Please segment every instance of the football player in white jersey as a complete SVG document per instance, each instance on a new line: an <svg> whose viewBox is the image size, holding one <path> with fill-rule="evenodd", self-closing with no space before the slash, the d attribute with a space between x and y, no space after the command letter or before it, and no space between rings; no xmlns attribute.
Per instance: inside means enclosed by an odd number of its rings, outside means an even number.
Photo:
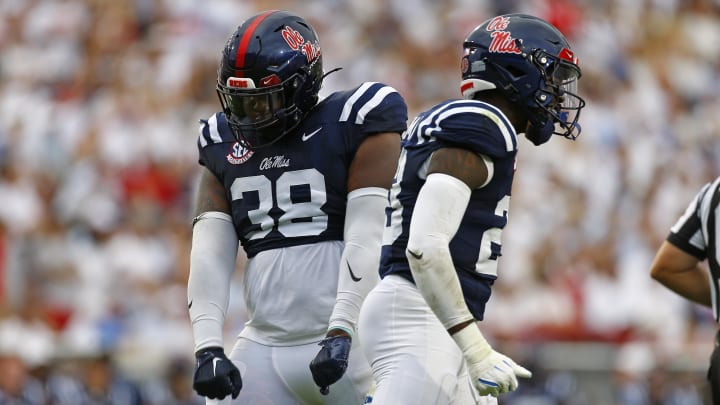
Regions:
<svg viewBox="0 0 720 405"><path fill-rule="evenodd" d="M226 42L218 71L217 90L223 110L202 121L198 143L201 174L195 205L188 291L188 302L195 343L196 364L193 387L211 403L257 404L361 404L371 384L370 368L359 347L355 326L363 298L379 279L377 271L387 197L400 149L400 135L406 128L407 106L396 90L382 83L366 82L319 100L318 94L324 77L321 48L315 30L302 18L290 12L274 10L260 13L245 20ZM244 275L244 298L249 318L227 356L222 335L239 243L248 257Z"/></svg>
<svg viewBox="0 0 720 405"><path fill-rule="evenodd" d="M546 142L555 134L574 140L579 133L578 116L585 102L575 94L575 85L581 73L577 60L564 36L546 21L529 15L511 14L494 17L476 27L464 41L461 62L463 99L444 101L419 114L404 136L397 172L391 190L382 250L380 273L382 279L366 298L361 311L359 325L361 343L371 364L377 386L373 398L373 405L432 405L496 403L496 396L517 389L519 377L530 377L531 373L508 357L494 350L484 337L476 321L482 320L501 254L501 233L507 222L519 132L537 146Z"/></svg>
<svg viewBox="0 0 720 405"><path fill-rule="evenodd" d="M672 227L669 234L658 250L650 269L651 276L663 285L681 296L693 302L712 308L714 319L720 322L720 289L720 242L718 238L718 207L720 203L720 176L712 182L705 184L689 204L685 212ZM710 364L707 376L710 385L713 404L720 403L720 331L715 338L715 345L710 360ZM707 260L709 272L700 264Z"/></svg>

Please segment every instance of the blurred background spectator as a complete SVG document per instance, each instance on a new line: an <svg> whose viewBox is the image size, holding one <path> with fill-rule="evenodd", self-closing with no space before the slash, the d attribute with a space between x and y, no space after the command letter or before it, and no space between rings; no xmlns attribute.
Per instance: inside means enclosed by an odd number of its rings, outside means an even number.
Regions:
<svg viewBox="0 0 720 405"><path fill-rule="evenodd" d="M216 68L225 38L245 18L263 9L290 9L305 16L319 32L327 69L344 68L326 78L323 95L349 81L380 80L398 89L407 99L411 116L442 99L459 97L459 43L474 26L497 13L524 12L544 17L561 29L571 41L584 69L579 92L589 103L581 118L584 133L575 143L557 139L538 151L522 140L512 204L514 214L504 235L505 252L484 329L502 350L533 369L535 377L501 402L505 404L703 404L707 397L704 376L715 326L708 311L683 300L652 281L647 272L655 250L694 192L720 172L720 0L445 0L308 0L301 3L287 0L3 0L0 4L0 404L23 399L27 403L196 404L198 399L189 391L193 349L185 299L190 237L190 196L195 183L197 121L220 109L214 89ZM242 303L233 299L227 333L234 334L245 319ZM241 289L242 273L236 272L233 288Z"/></svg>

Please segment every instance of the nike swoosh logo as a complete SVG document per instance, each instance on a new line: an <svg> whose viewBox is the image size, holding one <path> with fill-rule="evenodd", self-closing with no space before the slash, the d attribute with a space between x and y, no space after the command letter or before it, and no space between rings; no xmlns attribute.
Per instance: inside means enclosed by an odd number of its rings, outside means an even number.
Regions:
<svg viewBox="0 0 720 405"><path fill-rule="evenodd" d="M479 381L485 385L493 387L499 387L499 384L493 381L487 380L480 378L477 380Z"/></svg>
<svg viewBox="0 0 720 405"><path fill-rule="evenodd" d="M350 265L349 262L350 261L346 261L350 275L351 279L355 282L360 282L358 281L362 280L362 277L357 277L352 270Z"/></svg>
<svg viewBox="0 0 720 405"><path fill-rule="evenodd" d="M217 363L221 361L221 359L219 358L214 358L213 361L213 375L216 376L216 369Z"/></svg>
<svg viewBox="0 0 720 405"><path fill-rule="evenodd" d="M191 308L193 304L193 300L191 300L188 305L188 309L189 309Z"/></svg>
<svg viewBox="0 0 720 405"><path fill-rule="evenodd" d="M407 251L415 258L417 259L421 259L423 257L423 253L422 252L418 254L414 252L413 251L408 249Z"/></svg>
<svg viewBox="0 0 720 405"><path fill-rule="evenodd" d="M303 142L306 141L319 132L322 128L323 127L321 127L316 130L308 134L305 134L305 132L302 136L302 140Z"/></svg>

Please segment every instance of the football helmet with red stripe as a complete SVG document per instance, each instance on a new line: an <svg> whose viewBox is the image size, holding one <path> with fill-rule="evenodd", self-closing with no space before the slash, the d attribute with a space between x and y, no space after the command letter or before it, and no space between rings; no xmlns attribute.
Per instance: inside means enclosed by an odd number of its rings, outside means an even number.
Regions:
<svg viewBox="0 0 720 405"><path fill-rule="evenodd" d="M474 98L478 92L497 89L513 103L517 104L527 115L530 123L526 136L536 144L545 143L554 133L574 140L580 133L578 117L586 102L577 95L577 82L581 75L578 59L562 33L548 22L533 16L521 14L509 14L494 17L477 26L464 40L461 64L462 79L461 92L466 99Z"/></svg>
<svg viewBox="0 0 720 405"><path fill-rule="evenodd" d="M235 137L245 148L254 149L272 144L293 130L312 107L317 103L323 77L322 57L318 37L312 26L301 17L286 11L271 10L253 16L244 21L229 38L223 50L218 73L216 88L224 114Z"/></svg>

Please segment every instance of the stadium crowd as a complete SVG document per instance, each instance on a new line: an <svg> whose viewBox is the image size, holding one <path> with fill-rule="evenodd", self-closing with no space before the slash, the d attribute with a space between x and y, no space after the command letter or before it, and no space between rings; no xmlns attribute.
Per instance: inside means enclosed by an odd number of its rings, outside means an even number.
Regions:
<svg viewBox="0 0 720 405"><path fill-rule="evenodd" d="M648 270L655 251L696 190L720 172L720 2L714 0L452 0L440 2L429 0L314 0L299 2L284 0L3 0L0 4L0 405L22 394L33 404L199 404L191 390L192 342L186 302L190 231L190 197L196 182L198 120L220 109L214 86L222 42L245 17L267 8L296 10L312 22L319 34L327 69L344 68L327 77L321 95L350 82L382 81L396 88L407 100L410 116L443 99L459 97L459 51L455 46L474 26L497 13L524 12L548 19L567 35L584 69L579 92L588 102L580 121L584 132L576 142L553 142L535 151L525 140L519 153L511 219L504 235L500 274L483 328L501 347L535 371L536 376L502 401L507 404L531 403L529 398L543 398L549 404L594 404L591 391L583 391L573 374L563 371L563 354L543 358L538 348L562 341L566 349L593 342L613 348L611 358L579 350L580 370L607 369L612 384L601 387L618 404L702 404L705 393L703 377L716 326L708 310L690 304L650 279ZM242 303L232 300L227 333L233 335L244 321ZM233 288L241 289L242 273L237 271ZM591 365L599 357L608 364Z"/></svg>

